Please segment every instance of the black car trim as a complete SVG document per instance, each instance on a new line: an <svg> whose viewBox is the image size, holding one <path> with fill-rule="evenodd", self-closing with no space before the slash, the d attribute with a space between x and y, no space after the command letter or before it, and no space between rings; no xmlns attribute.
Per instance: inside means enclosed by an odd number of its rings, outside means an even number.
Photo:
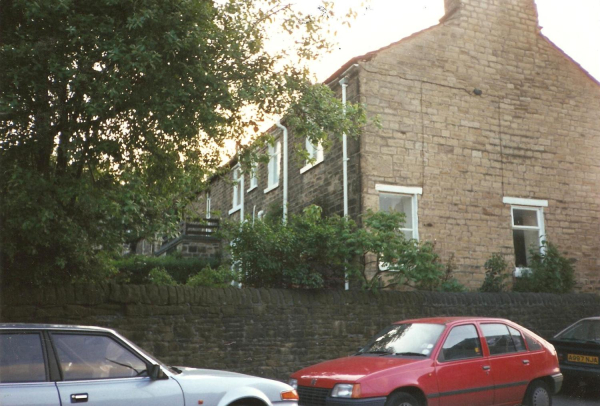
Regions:
<svg viewBox="0 0 600 406"><path fill-rule="evenodd" d="M529 383L526 381L518 381L520 382L507 383L507 384L487 386L460 390L444 392L430 394L426 396L429 398L438 398L442 397L458 395L463 394L472 393L490 390L502 389L512 387L526 385Z"/></svg>

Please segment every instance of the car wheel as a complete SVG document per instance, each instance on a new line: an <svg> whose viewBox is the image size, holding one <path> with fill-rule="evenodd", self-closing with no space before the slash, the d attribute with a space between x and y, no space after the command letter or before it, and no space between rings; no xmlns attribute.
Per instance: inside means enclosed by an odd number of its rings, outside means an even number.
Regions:
<svg viewBox="0 0 600 406"><path fill-rule="evenodd" d="M552 406L552 397L550 393L547 385L542 381L537 380L531 383L527 390L524 401L524 406Z"/></svg>
<svg viewBox="0 0 600 406"><path fill-rule="evenodd" d="M388 397L387 402L386 400L385 406L420 406L420 403L411 395L407 393L401 392L397 392Z"/></svg>

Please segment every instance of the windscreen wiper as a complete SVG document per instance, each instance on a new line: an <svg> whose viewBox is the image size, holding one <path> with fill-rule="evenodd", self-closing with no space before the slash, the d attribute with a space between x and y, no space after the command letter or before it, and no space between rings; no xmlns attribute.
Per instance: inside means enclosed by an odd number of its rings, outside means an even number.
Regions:
<svg viewBox="0 0 600 406"><path fill-rule="evenodd" d="M394 355L415 356L418 356L427 357L427 355L421 353L413 352L397 352L399 353L394 353Z"/></svg>

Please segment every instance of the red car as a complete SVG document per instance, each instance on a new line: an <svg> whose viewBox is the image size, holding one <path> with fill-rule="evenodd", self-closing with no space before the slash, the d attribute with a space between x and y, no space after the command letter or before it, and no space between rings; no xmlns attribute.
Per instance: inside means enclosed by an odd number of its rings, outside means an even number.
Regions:
<svg viewBox="0 0 600 406"><path fill-rule="evenodd" d="M383 330L353 356L328 361L305 368L291 375L290 384L298 390L301 406L431 406L526 405L531 406L552 405L552 395L560 390L563 379L554 347L536 334L508 320L491 318L454 317L409 320L396 323Z"/></svg>

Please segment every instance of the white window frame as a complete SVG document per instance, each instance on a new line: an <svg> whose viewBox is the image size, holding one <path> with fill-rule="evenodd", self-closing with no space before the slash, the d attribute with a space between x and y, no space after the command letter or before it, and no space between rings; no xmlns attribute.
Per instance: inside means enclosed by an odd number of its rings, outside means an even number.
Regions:
<svg viewBox="0 0 600 406"><path fill-rule="evenodd" d="M392 185L380 184L376 184L376 190L379 192L402 195L411 197L411 212L413 223L412 234L412 238L419 241L419 232L418 227L419 223L418 216L418 195L422 195L422 187L408 187ZM410 229L401 228L400 231L409 231Z"/></svg>
<svg viewBox="0 0 600 406"><path fill-rule="evenodd" d="M206 219L210 219L211 217L211 198L210 191L207 191L206 194L206 213L205 215Z"/></svg>
<svg viewBox="0 0 600 406"><path fill-rule="evenodd" d="M376 184L376 190L381 193L396 194L411 197L411 212L413 223L413 230L412 228L413 239L419 241L418 226L419 223L418 218L418 195L422 195L422 187L407 187L394 185ZM389 268L389 263L381 262L378 265L380 271L387 271ZM410 229L405 229L401 228L400 231L407 231Z"/></svg>
<svg viewBox="0 0 600 406"><path fill-rule="evenodd" d="M255 163L251 166L250 175L249 187L247 191L247 193L253 190L258 187L257 168L257 164Z"/></svg>
<svg viewBox="0 0 600 406"><path fill-rule="evenodd" d="M281 144L280 140L277 140L274 145L269 145L268 149L269 157L267 183L267 187L264 191L264 193L268 193L279 186L280 168Z"/></svg>
<svg viewBox="0 0 600 406"><path fill-rule="evenodd" d="M233 184L232 193L233 191L232 201L232 209L228 211L230 215L242 209L244 201L244 195L243 191L244 183L244 176L239 165L238 165L232 169ZM239 202L238 200L239 195Z"/></svg>
<svg viewBox="0 0 600 406"><path fill-rule="evenodd" d="M540 252L544 254L544 245L541 243L545 240L546 234L543 207L548 207L548 200L507 197L503 197L503 204L511 204L511 230L537 230L539 240ZM537 227L531 226L516 226L514 223L514 209L519 209L524 210L535 211L538 225ZM514 275L516 277L520 277L530 271L529 268L515 266ZM514 244L514 238L513 240L513 246Z"/></svg>
<svg viewBox="0 0 600 406"><path fill-rule="evenodd" d="M324 152L322 144L320 143L316 145L311 142L309 138L306 138L305 143L305 147L308 154L309 159L306 163L304 167L300 169L300 173L302 174L324 161Z"/></svg>

